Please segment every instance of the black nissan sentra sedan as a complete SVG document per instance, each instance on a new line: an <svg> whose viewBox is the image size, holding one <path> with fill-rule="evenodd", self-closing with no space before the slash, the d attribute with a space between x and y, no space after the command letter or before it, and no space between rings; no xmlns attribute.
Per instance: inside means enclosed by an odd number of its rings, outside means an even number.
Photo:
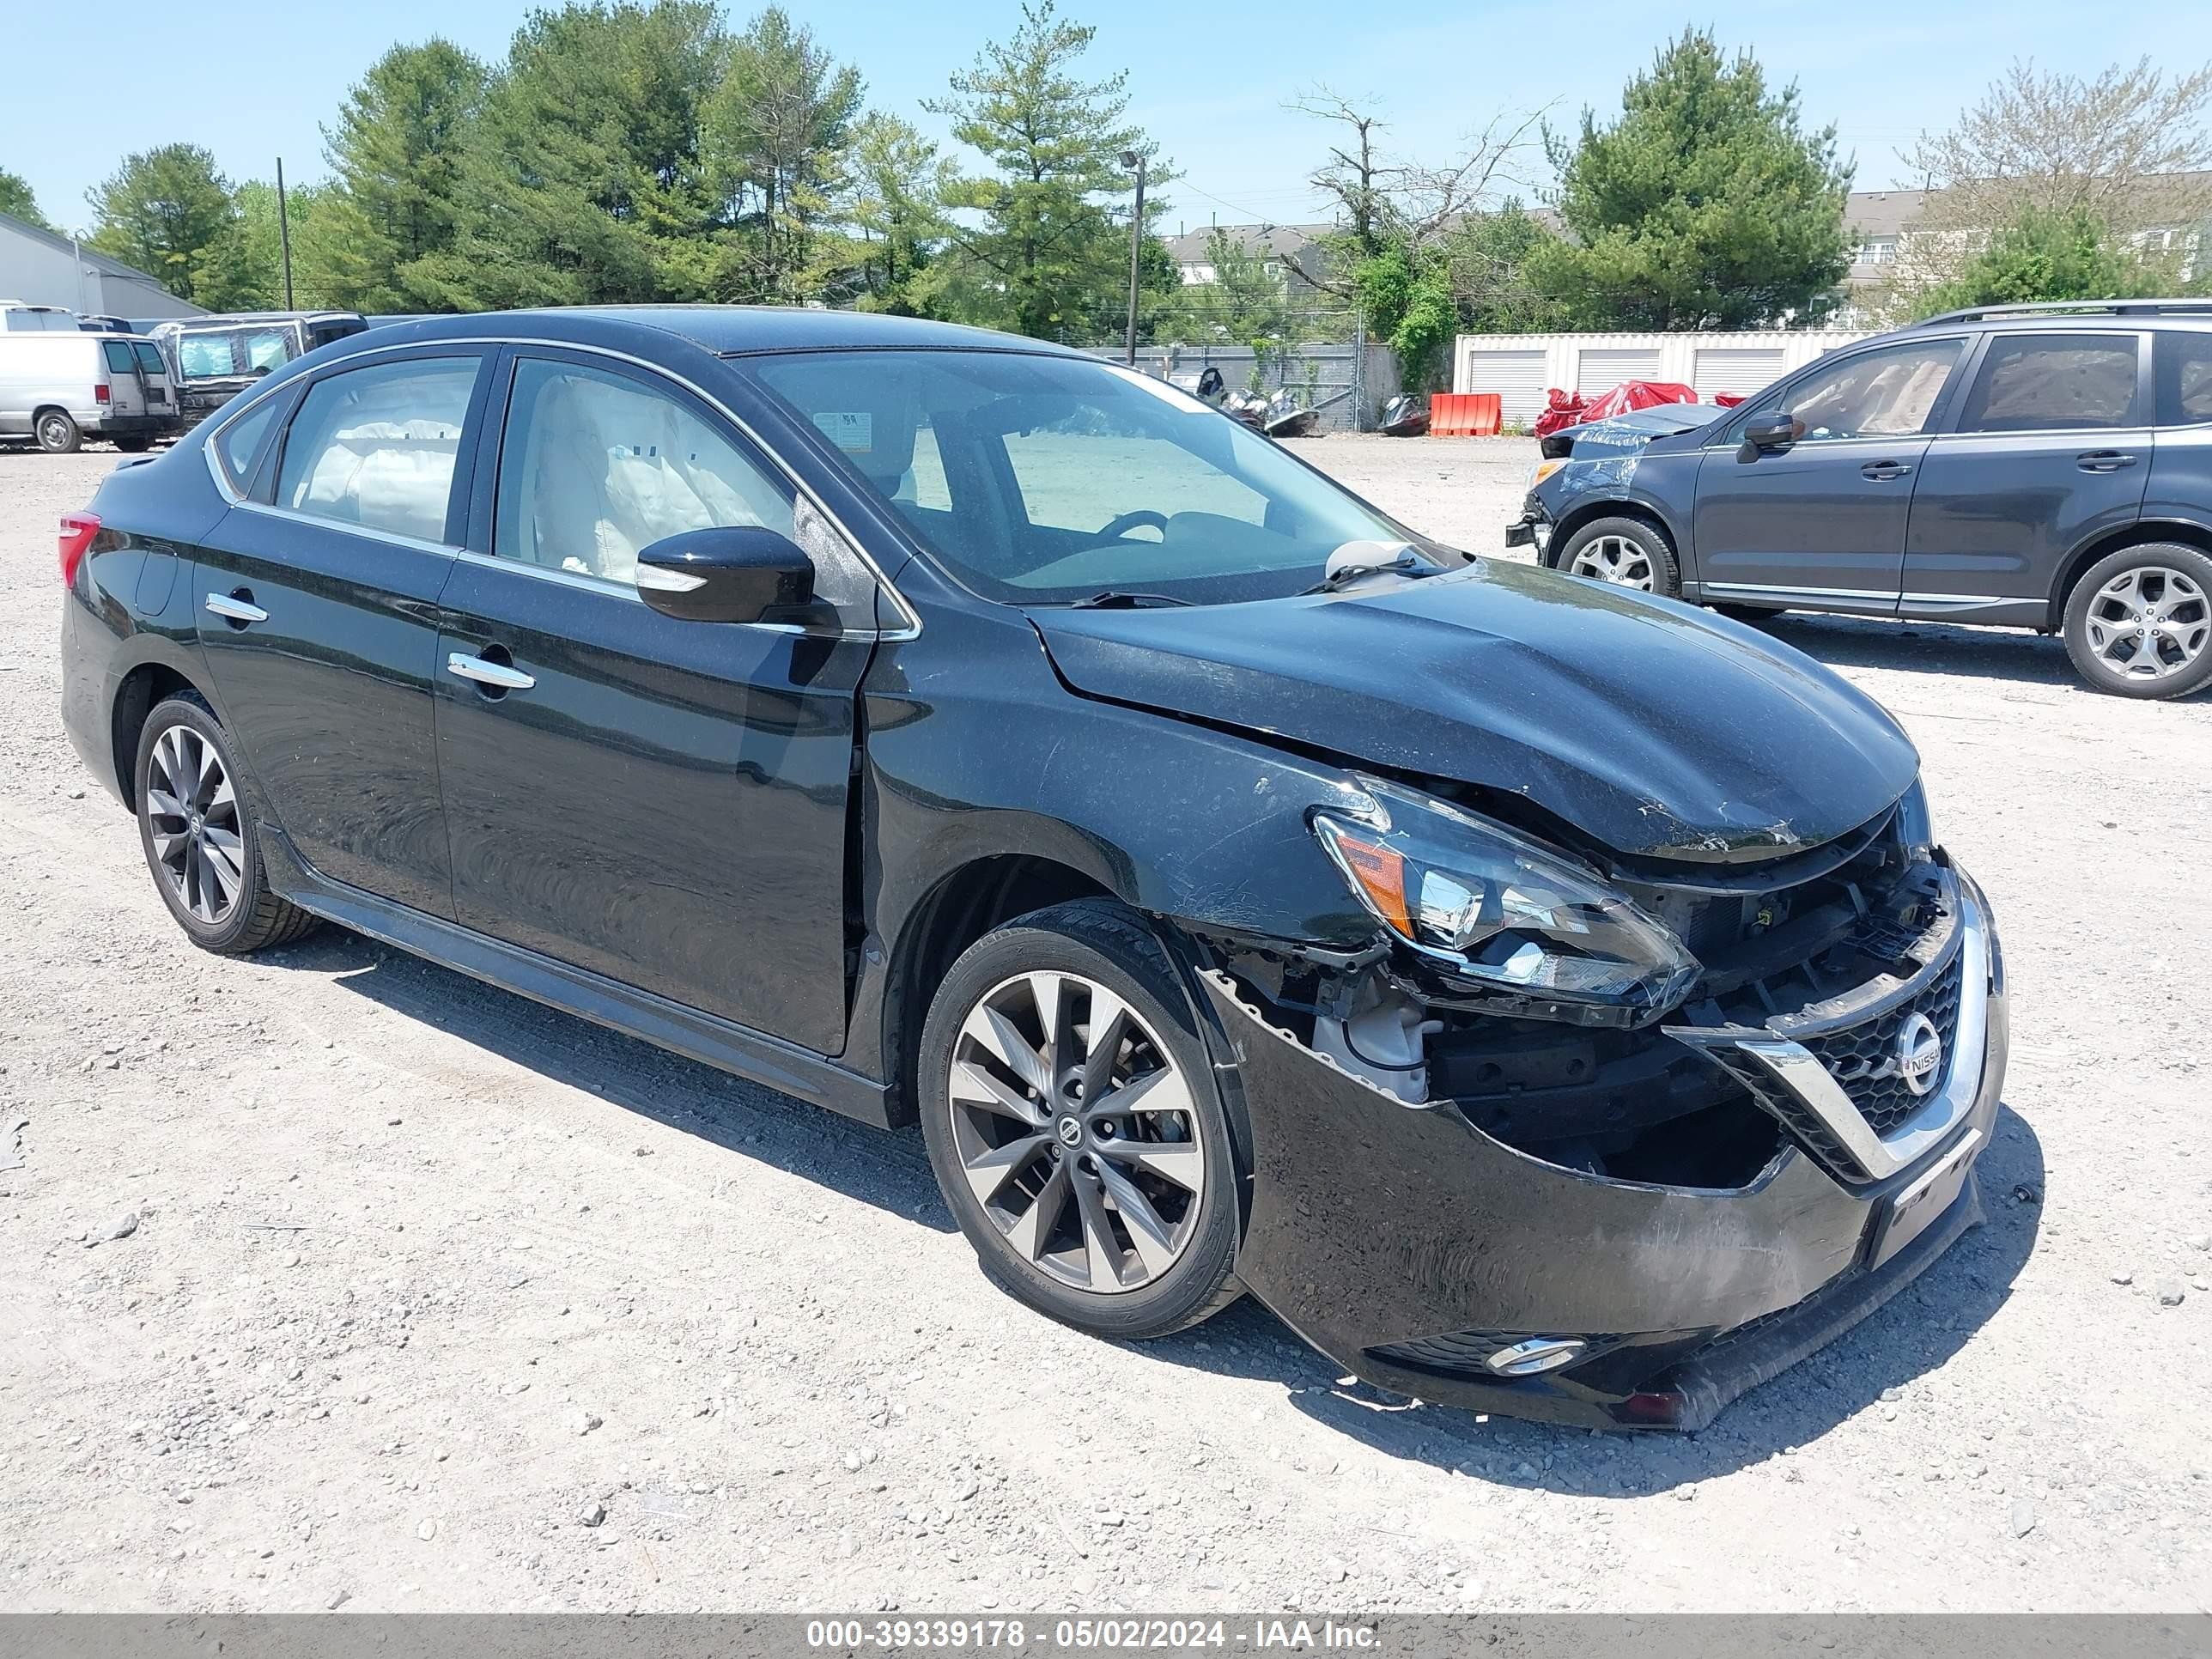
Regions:
<svg viewBox="0 0 2212 1659"><path fill-rule="evenodd" d="M1032 1309L1105 1338L1155 1337L1251 1293L1346 1370L1403 1395L1582 1425L1686 1428L1874 1310L1980 1218L1972 1164L1990 1137L2006 1054L2002 967L1985 901L1934 839L1913 747L1879 706L1786 645L1668 600L1455 552L1393 522L1269 441L1162 382L1039 343L913 320L817 312L672 307L430 319L354 337L292 362L158 459L121 467L63 528L64 720L82 757L134 813L155 888L194 944L247 953L331 921L878 1126L920 1123L943 1194L993 1280Z"/></svg>

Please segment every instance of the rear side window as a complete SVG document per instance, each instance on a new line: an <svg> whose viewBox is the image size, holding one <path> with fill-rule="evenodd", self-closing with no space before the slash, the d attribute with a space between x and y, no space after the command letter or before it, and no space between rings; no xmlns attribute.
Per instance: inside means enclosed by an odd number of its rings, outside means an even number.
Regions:
<svg viewBox="0 0 2212 1659"><path fill-rule="evenodd" d="M2093 335L2002 336L1990 342L1962 412L1958 430L1994 433L2126 427L2138 422L2137 344L2133 336Z"/></svg>
<svg viewBox="0 0 2212 1659"><path fill-rule="evenodd" d="M2212 332L2172 331L2159 334L2154 346L2156 381L2157 422L2161 425L2181 425L2212 422Z"/></svg>
<svg viewBox="0 0 2212 1659"><path fill-rule="evenodd" d="M103 358L108 370L112 374L127 374L135 373L137 360L129 342L107 340L102 342Z"/></svg>
<svg viewBox="0 0 2212 1659"><path fill-rule="evenodd" d="M442 541L464 421L480 361L472 355L386 362L331 376L311 386L287 430L275 504L318 519L431 541Z"/></svg>
<svg viewBox="0 0 2212 1659"><path fill-rule="evenodd" d="M157 346L149 341L137 341L130 343L140 369L149 374L166 374L168 370Z"/></svg>
<svg viewBox="0 0 2212 1659"><path fill-rule="evenodd" d="M234 490L244 494L256 459L283 398L274 394L251 410L227 422L212 442L219 463Z"/></svg>

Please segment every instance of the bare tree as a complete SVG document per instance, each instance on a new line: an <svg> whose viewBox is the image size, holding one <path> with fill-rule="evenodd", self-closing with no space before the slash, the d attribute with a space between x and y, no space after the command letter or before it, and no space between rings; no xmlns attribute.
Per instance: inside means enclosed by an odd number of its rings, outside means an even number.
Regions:
<svg viewBox="0 0 2212 1659"><path fill-rule="evenodd" d="M2032 60L2017 60L1948 131L1924 134L1900 159L1936 191L1929 216L1932 228L1988 231L2028 210L2060 216L2086 210L2120 237L2152 226L2193 225L2212 212L2212 64L2171 78L2145 57L2131 67L2114 64L2092 79L2064 73L2038 73Z"/></svg>
<svg viewBox="0 0 2212 1659"><path fill-rule="evenodd" d="M1524 183L1514 171L1547 112L1499 115L1468 140L1458 159L1439 166L1386 156L1379 140L1389 127L1372 109L1373 99L1357 100L1319 86L1286 105L1292 111L1340 125L1345 136L1328 149L1328 160L1309 177L1313 188L1335 201L1342 211L1346 240L1358 258L1370 257L1391 241L1418 249L1431 244L1469 214L1491 207L1500 187ZM1334 292L1348 292L1347 283L1334 277L1322 283Z"/></svg>
<svg viewBox="0 0 2212 1659"><path fill-rule="evenodd" d="M1384 190L1396 169L1386 167L1378 157L1377 135L1387 127L1371 110L1324 87L1317 87L1285 106L1291 111L1343 125L1350 135L1329 149L1329 160L1311 174L1309 181L1316 190L1335 199L1342 210L1349 235L1363 255L1374 253L1380 245Z"/></svg>

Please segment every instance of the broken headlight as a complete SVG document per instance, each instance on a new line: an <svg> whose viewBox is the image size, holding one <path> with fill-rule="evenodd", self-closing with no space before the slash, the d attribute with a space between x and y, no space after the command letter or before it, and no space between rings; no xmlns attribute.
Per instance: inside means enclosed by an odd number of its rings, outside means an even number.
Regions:
<svg viewBox="0 0 2212 1659"><path fill-rule="evenodd" d="M1701 969L1676 934L1571 857L1418 792L1362 776L1358 781L1375 805L1372 813L1316 812L1312 827L1363 906L1404 942L1447 963L1455 975L1534 998L1612 1006L1656 1013L1679 1002Z"/></svg>
<svg viewBox="0 0 2212 1659"><path fill-rule="evenodd" d="M1897 808L1897 834L1910 859L1916 863L1927 861L1934 854L1935 841L1923 780L1917 777Z"/></svg>

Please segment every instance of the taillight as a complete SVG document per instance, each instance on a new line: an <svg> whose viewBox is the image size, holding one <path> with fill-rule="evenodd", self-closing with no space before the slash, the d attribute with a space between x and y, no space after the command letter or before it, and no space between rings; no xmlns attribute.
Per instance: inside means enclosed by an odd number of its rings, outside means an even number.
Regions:
<svg viewBox="0 0 2212 1659"><path fill-rule="evenodd" d="M94 388L94 399L98 404L106 404L109 403L111 395L110 387L106 383L96 383Z"/></svg>
<svg viewBox="0 0 2212 1659"><path fill-rule="evenodd" d="M58 542L58 558L60 571L65 585L73 586L78 568L94 538L101 527L101 521L97 515L88 512L71 512L60 515Z"/></svg>

